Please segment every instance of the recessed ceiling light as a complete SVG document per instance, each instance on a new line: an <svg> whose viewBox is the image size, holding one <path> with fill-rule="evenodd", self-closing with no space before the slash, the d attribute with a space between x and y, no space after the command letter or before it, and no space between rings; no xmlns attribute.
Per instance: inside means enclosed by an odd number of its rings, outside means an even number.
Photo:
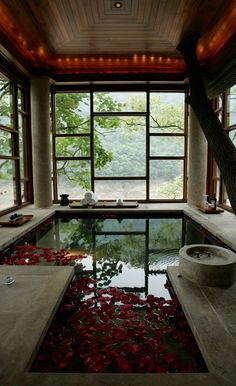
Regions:
<svg viewBox="0 0 236 386"><path fill-rule="evenodd" d="M122 8L123 7L123 3L121 1L117 1L113 3L114 7L118 9Z"/></svg>

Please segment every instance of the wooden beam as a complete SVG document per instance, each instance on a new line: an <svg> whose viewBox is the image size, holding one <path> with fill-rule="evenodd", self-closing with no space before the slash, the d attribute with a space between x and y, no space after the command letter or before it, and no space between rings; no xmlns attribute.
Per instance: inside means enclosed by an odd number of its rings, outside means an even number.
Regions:
<svg viewBox="0 0 236 386"><path fill-rule="evenodd" d="M177 48L182 54L184 58L189 78L190 94L187 101L192 107L197 117L213 155L217 163L224 181L228 195L233 210L236 215L236 148L226 133L221 122L215 113L208 98L207 97L205 87L197 57L196 49L199 36L197 33L192 33L182 40Z"/></svg>

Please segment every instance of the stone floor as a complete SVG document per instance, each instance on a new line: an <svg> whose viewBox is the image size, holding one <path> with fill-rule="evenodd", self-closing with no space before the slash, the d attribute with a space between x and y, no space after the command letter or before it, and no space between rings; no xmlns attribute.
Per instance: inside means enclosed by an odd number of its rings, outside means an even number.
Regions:
<svg viewBox="0 0 236 386"><path fill-rule="evenodd" d="M182 278L178 278L178 268L170 267L169 275L209 369L209 373L189 374L68 374L50 373L42 374L32 373L28 371L32 356L42 339L72 275L72 269L68 267L10 267L0 266L0 275L0 386L50 385L83 386L151 386L155 384L159 386L191 386L199 385L208 386L225 386L235 384L236 378L236 284L226 289L206 287L200 287ZM141 212L176 211L184 212L206 228L224 242L236 250L236 217L229 213L209 215L201 213L196 209L185 204L155 204L153 205L141 205L135 211ZM0 228L0 246L2 250L12 242L49 217L57 210L66 210L56 205L49 209L36 209L32 206L21 210L25 214L34 214L34 218L28 223L18 228ZM3 285L3 279L8 274L12 274L15 278L15 282L10 286ZM124 209L116 209L120 211L128 211Z"/></svg>
<svg viewBox="0 0 236 386"><path fill-rule="evenodd" d="M178 267L168 267L168 275L176 294L181 304L187 319L210 372L218 374L231 381L235 384L236 380L236 288L236 282L231 286L227 288L220 288L203 286L199 286L180 276Z"/></svg>

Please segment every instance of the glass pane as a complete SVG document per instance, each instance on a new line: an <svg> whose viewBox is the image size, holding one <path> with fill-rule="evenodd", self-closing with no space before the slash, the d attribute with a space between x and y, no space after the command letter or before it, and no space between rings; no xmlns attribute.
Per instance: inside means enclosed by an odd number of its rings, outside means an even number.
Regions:
<svg viewBox="0 0 236 386"><path fill-rule="evenodd" d="M236 146L236 130L233 130L229 132L229 136L234 145Z"/></svg>
<svg viewBox="0 0 236 386"><path fill-rule="evenodd" d="M215 189L216 193L217 202L219 202L220 192L220 180L219 178L216 182L215 187L216 185Z"/></svg>
<svg viewBox="0 0 236 386"><path fill-rule="evenodd" d="M164 136L151 136L150 139L150 155L153 156L184 156L184 137L180 137L170 136L172 137Z"/></svg>
<svg viewBox="0 0 236 386"><path fill-rule="evenodd" d="M223 106L223 95L221 95L217 98L218 100L218 108L222 108Z"/></svg>
<svg viewBox="0 0 236 386"><path fill-rule="evenodd" d="M150 199L183 199L183 160L151 160L150 163Z"/></svg>
<svg viewBox="0 0 236 386"><path fill-rule="evenodd" d="M21 182L21 198L22 202L26 202L27 201L26 186L25 182Z"/></svg>
<svg viewBox="0 0 236 386"><path fill-rule="evenodd" d="M95 92L94 95L94 111L99 112L145 112L146 110L146 92Z"/></svg>
<svg viewBox="0 0 236 386"><path fill-rule="evenodd" d="M185 103L184 101L185 97L185 93L150 93L150 133L184 133L184 109Z"/></svg>
<svg viewBox="0 0 236 386"><path fill-rule="evenodd" d="M25 109L25 98L24 91L19 88L18 88L17 92L18 102L18 109L20 109L24 111Z"/></svg>
<svg viewBox="0 0 236 386"><path fill-rule="evenodd" d="M56 96L56 132L59 133L73 134L76 133L90 133L90 93L57 93Z"/></svg>
<svg viewBox="0 0 236 386"><path fill-rule="evenodd" d="M11 127L13 126L13 111L12 92L11 83L0 74L0 125Z"/></svg>
<svg viewBox="0 0 236 386"><path fill-rule="evenodd" d="M91 189L90 163L90 161L86 160L72 160L68 161L57 161L58 187L58 195L63 194L68 194L70 195L69 199L80 199L83 197L86 190Z"/></svg>
<svg viewBox="0 0 236 386"><path fill-rule="evenodd" d="M128 176L146 176L146 134L145 117L131 117L96 117L94 121L95 131L94 143L95 145L95 176L115 176L119 177Z"/></svg>
<svg viewBox="0 0 236 386"><path fill-rule="evenodd" d="M3 155L8 155L6 156L12 155L12 144L13 146L12 137L12 133L5 131L0 129L0 154Z"/></svg>
<svg viewBox="0 0 236 386"><path fill-rule="evenodd" d="M85 157L90 156L90 137L57 137L56 140L56 156L59 157Z"/></svg>
<svg viewBox="0 0 236 386"><path fill-rule="evenodd" d="M223 185L223 204L227 205L227 206L231 207L231 206L228 196L227 191L224 184Z"/></svg>
<svg viewBox="0 0 236 386"><path fill-rule="evenodd" d="M218 117L220 121L221 123L223 119L223 113L221 109L218 113Z"/></svg>
<svg viewBox="0 0 236 386"><path fill-rule="evenodd" d="M15 177L15 162L11 160L0 160L0 210L3 210L13 206L16 205L16 200L15 202L16 197L15 190L15 185L14 181Z"/></svg>
<svg viewBox="0 0 236 386"><path fill-rule="evenodd" d="M228 90L227 97L227 126L232 126L230 125L236 124L236 85L233 86L233 87Z"/></svg>
<svg viewBox="0 0 236 386"><path fill-rule="evenodd" d="M100 181L95 181L95 191L96 195L99 200L115 200L119 198L137 200L146 198L146 182L141 180L125 180L121 181L113 180L108 181L104 180L104 181L98 180Z"/></svg>
<svg viewBox="0 0 236 386"><path fill-rule="evenodd" d="M18 114L18 122L19 142L19 146L20 164L20 172L21 178L25 176L24 165L24 131L23 129L25 121L25 117L21 117L23 116L20 114Z"/></svg>
<svg viewBox="0 0 236 386"><path fill-rule="evenodd" d="M220 172L218 167L214 159L213 158L213 163L212 180L212 191L216 194L217 202L219 202L220 196Z"/></svg>

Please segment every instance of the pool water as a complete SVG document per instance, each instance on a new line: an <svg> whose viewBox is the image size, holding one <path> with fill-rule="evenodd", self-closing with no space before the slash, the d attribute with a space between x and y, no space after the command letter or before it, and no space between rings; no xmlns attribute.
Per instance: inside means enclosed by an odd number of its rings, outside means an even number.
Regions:
<svg viewBox="0 0 236 386"><path fill-rule="evenodd" d="M216 243L205 230L197 229L195 222L179 214L168 216L168 214L149 217L145 216L138 217L127 215L121 215L108 214L95 217L69 215L57 216L48 220L2 254L2 263L18 264L23 262L27 265L32 263L45 264L55 264L59 265L61 256L66 256L69 264L76 266L77 271L86 271L91 273L96 280L98 287L111 286L136 291L144 298L149 294L170 298L169 292L164 287L166 279L166 266L178 265L179 255L179 250L184 244L201 243ZM48 257L47 249L54 251L62 251L61 255L54 261ZM36 250L27 251L27 245L35 245ZM82 259L76 259L77 255L87 257ZM36 256L36 260L32 259L31 255Z"/></svg>
<svg viewBox="0 0 236 386"><path fill-rule="evenodd" d="M65 295L32 366L32 371L41 372L150 372L203 372L208 371L176 297L166 275L167 266L178 265L178 252L183 245L195 243L222 244L190 219L179 214L172 216L137 216L108 214L90 217L70 215L56 216L48 220L3 253L1 259L3 264L37 264L44 265L52 264L61 265L70 264L75 266L75 276Z"/></svg>
<svg viewBox="0 0 236 386"><path fill-rule="evenodd" d="M31 371L40 372L115 373L131 373L204 372L208 371L197 346L177 299L175 298L168 300L150 295L144 300L136 293L114 287L98 288L96 281L88 275L80 274L72 282L66 293L52 324L34 361Z"/></svg>

